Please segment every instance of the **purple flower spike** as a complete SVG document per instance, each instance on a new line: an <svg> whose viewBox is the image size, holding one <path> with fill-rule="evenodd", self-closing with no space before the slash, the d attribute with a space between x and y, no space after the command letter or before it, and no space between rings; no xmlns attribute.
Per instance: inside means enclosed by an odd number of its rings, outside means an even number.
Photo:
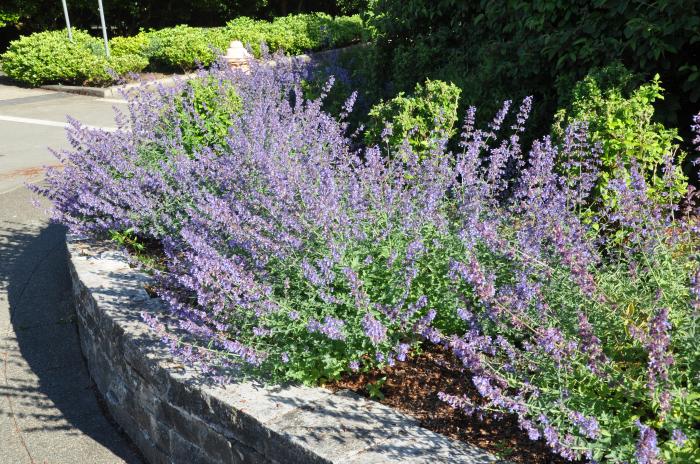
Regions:
<svg viewBox="0 0 700 464"><path fill-rule="evenodd" d="M363 318L362 323L364 330L365 335L371 340L373 344L377 345L386 340L387 328L371 314L367 313Z"/></svg>

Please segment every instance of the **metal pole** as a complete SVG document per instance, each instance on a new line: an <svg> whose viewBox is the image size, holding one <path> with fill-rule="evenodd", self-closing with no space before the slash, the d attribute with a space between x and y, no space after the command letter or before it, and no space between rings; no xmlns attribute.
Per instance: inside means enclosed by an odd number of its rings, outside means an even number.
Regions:
<svg viewBox="0 0 700 464"><path fill-rule="evenodd" d="M68 35L70 42L73 42L72 32L70 22L69 15L67 7L66 0L62 0L63 9L65 17L65 19L67 27Z"/></svg>
<svg viewBox="0 0 700 464"><path fill-rule="evenodd" d="M102 0L98 0L99 9L102 29L105 49L107 59L110 58L110 52L109 47L106 27L103 7Z"/></svg>

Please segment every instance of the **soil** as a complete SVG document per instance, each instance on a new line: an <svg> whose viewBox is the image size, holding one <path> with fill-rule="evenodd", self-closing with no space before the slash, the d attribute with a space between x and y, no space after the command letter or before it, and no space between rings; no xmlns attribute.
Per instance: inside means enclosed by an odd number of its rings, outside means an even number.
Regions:
<svg viewBox="0 0 700 464"><path fill-rule="evenodd" d="M52 164L47 166L18 169L1 174L0 175L0 179L23 178L30 178L39 176L44 174L47 167L57 168L61 168L61 165L56 164Z"/></svg>
<svg viewBox="0 0 700 464"><path fill-rule="evenodd" d="M350 390L369 398L366 385L385 377L386 381L381 388L384 398L379 401L420 421L422 427L458 440L480 447L514 463L533 464L561 464L568 462L550 452L542 440L533 443L519 427L513 417L498 419L485 416L483 420L452 408L437 397L439 391L454 394L465 394L478 404L479 394L467 379L467 375L453 356L441 347L431 346L414 358L379 371L349 375L336 382L326 385L331 391Z"/></svg>

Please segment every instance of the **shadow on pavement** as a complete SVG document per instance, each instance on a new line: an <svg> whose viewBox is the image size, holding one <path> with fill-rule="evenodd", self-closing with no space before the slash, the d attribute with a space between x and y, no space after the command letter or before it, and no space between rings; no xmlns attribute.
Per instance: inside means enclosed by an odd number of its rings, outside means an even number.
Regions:
<svg viewBox="0 0 700 464"><path fill-rule="evenodd" d="M40 227L0 220L0 307L2 303L2 291L6 289L12 330L5 339L6 359L0 359L0 367L4 368L5 382L0 384L0 396L6 396L13 408L6 413L14 415L21 424L22 433L62 431L62 436L76 434L76 429L96 441L127 463L141 462L134 447L104 416L82 356L73 306L65 240L65 228L56 224Z"/></svg>

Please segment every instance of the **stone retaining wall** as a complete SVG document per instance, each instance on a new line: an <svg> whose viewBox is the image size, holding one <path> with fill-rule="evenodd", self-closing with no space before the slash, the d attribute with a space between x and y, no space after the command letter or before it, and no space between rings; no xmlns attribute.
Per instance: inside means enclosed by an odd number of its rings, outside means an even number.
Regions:
<svg viewBox="0 0 700 464"><path fill-rule="evenodd" d="M155 334L141 320L141 311L163 314L164 309L159 299L150 298L144 287L149 278L129 267L124 255L95 244L69 241L70 268L82 347L90 372L112 415L151 463L277 463L281 464L316 463L370 464L375 463L491 463L500 461L480 449L447 438L421 428L415 420L376 402L369 401L349 392L334 393L321 388L262 386L249 381L242 381L221 387L207 385L201 375L175 361Z"/></svg>

